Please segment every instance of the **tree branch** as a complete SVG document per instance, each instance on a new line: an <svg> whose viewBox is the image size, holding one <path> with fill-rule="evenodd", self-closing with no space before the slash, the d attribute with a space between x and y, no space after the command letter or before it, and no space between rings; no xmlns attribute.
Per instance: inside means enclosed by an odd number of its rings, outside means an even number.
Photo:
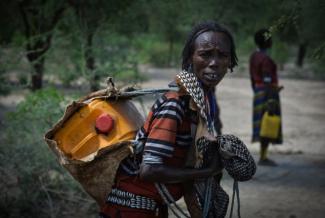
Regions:
<svg viewBox="0 0 325 218"><path fill-rule="evenodd" d="M29 40L31 37L30 25L28 21L28 17L26 11L25 12L25 7L27 3L27 1L21 1L17 4L19 5L19 10L21 14L25 28L25 35L28 40L28 43L26 44L26 48L28 51L31 50L31 45L29 41Z"/></svg>

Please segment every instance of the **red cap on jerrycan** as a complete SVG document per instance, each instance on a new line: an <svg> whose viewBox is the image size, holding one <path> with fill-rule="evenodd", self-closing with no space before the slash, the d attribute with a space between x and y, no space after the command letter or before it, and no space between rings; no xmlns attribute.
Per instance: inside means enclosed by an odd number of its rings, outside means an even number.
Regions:
<svg viewBox="0 0 325 218"><path fill-rule="evenodd" d="M114 121L112 117L108 114L106 113L104 113L97 117L95 124L96 129L100 132L99 133L107 134L113 129L114 125Z"/></svg>

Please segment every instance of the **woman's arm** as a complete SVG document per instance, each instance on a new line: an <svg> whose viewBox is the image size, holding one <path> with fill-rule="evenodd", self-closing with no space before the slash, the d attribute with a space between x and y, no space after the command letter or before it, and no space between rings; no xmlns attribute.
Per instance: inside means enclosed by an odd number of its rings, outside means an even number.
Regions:
<svg viewBox="0 0 325 218"><path fill-rule="evenodd" d="M221 170L216 170L217 160L212 162L209 167L202 169L197 169L173 166L167 166L163 160L164 158L172 155L174 150L178 129L179 129L184 117L184 106L178 98L167 98L163 96L162 99L157 101L159 104L153 106L154 110L154 114L150 124L150 130L148 134L144 150L144 154L140 168L139 176L143 180L151 182L175 183L212 176Z"/></svg>
<svg viewBox="0 0 325 218"><path fill-rule="evenodd" d="M160 165L142 164L140 167L140 178L146 181L151 182L173 183L177 183L191 180L196 179L203 178L215 175L221 172L221 168L217 168L217 161L215 161L207 168L202 169L180 168L170 167L162 164Z"/></svg>

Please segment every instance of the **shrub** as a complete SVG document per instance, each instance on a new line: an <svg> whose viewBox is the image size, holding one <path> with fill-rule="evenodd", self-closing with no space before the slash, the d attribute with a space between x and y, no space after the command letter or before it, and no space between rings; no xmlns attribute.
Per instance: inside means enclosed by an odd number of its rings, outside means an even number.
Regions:
<svg viewBox="0 0 325 218"><path fill-rule="evenodd" d="M62 115L66 101L58 92L53 89L47 89L42 91L38 91L27 96L25 100L19 104L14 112L8 113L3 123L0 139L2 143L0 147L0 169L1 173L0 186L2 191L0 195L0 213L6 217L70 217L74 216L81 217L89 217L89 214L95 214L96 207L91 199L83 192L81 188L63 168L58 163L43 139L44 134L58 119Z"/></svg>
<svg viewBox="0 0 325 218"><path fill-rule="evenodd" d="M135 39L133 43L138 52L138 54L141 63L151 64L156 67L179 67L180 61L181 63L181 58L182 44L174 41L173 46L172 52L170 49L169 44L162 39L157 36L153 35L142 35L136 39Z"/></svg>

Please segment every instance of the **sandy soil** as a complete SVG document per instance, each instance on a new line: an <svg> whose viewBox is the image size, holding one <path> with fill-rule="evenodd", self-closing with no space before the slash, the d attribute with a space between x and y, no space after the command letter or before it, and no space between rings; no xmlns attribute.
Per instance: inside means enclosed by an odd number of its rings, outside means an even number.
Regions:
<svg viewBox="0 0 325 218"><path fill-rule="evenodd" d="M241 217L272 218L321 218L325 216L325 109L325 82L307 81L280 78L280 82L285 88L281 94L283 119L284 143L280 146L271 146L270 157L278 163L278 167L258 167L256 175L251 181L240 183ZM246 143L256 160L258 160L259 145L250 143L251 132L252 94L249 78L237 78L234 75L229 74L218 87L217 94L221 110L221 118L224 126L223 133L229 133L237 135ZM171 70L152 70L148 71L149 77L153 79L142 85L145 87L164 87L173 78L175 71ZM229 195L232 196L232 180L227 174L221 183ZM178 203L185 207L181 199ZM235 203L235 212L237 207Z"/></svg>

